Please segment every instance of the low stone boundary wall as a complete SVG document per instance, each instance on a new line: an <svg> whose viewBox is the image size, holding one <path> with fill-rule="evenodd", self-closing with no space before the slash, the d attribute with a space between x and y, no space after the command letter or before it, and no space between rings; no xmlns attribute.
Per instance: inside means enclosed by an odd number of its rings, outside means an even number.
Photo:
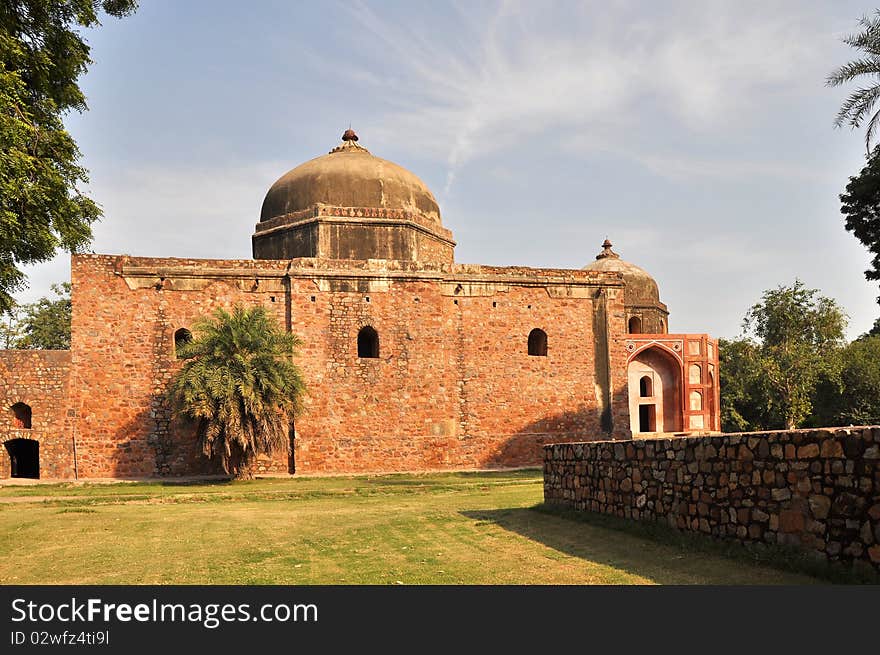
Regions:
<svg viewBox="0 0 880 655"><path fill-rule="evenodd" d="M675 528L743 542L798 546L819 552L832 561L867 561L880 571L880 427L845 428L733 434L704 437L675 437L663 439L556 444L544 447L544 497L547 504L641 520L662 521Z"/></svg>

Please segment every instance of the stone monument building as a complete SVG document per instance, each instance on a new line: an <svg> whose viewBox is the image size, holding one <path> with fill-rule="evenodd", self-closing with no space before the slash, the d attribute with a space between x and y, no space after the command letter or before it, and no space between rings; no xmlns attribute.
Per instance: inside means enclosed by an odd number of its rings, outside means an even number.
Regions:
<svg viewBox="0 0 880 655"><path fill-rule="evenodd" d="M1 351L0 356L0 401L6 410L0 422L0 477L81 478L175 476L214 473L219 469L200 452L192 427L174 420L163 395L179 364L175 351L198 318L235 304L262 305L303 342L297 360L308 386L305 413L297 420L288 452L259 459L258 470L270 473L340 473L539 466L543 443L641 437L665 433L703 433L719 430L716 341L703 334L672 334L656 282L643 270L620 259L607 240L595 261L579 270L455 264L453 234L442 224L439 206L426 185L408 170L371 154L349 129L338 147L285 173L267 192L252 240L253 260L219 260L133 257L125 255L74 255L71 262L72 338L70 351Z"/></svg>

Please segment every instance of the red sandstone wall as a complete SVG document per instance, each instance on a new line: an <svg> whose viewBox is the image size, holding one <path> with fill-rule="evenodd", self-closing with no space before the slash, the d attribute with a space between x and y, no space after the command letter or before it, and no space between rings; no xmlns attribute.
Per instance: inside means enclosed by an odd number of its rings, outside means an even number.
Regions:
<svg viewBox="0 0 880 655"><path fill-rule="evenodd" d="M201 456L192 438L173 439L163 396L176 362L173 350L173 332L179 327L192 325L195 317L208 313L216 306L235 303L244 296L224 281L214 282L201 293L179 293L154 289L130 290L118 271L125 258L113 256L73 256L72 261L72 396L80 442L79 459L80 477L139 477L168 474L197 474L214 473L218 470Z"/></svg>
<svg viewBox="0 0 880 655"><path fill-rule="evenodd" d="M440 295L438 285L412 282L393 285L388 293L320 293L312 304L306 281L293 285L293 330L305 340L302 361L311 389L307 412L298 423L297 470L344 471L404 470L426 468L536 465L540 460L540 446L551 434L554 439L580 438L600 433L593 369L593 342L590 300L552 300L543 288L511 288L509 292L488 297L450 297ZM354 343L358 330L368 323L380 333L380 359L358 360ZM548 357L535 357L527 355L527 336L537 326L548 333Z"/></svg>
<svg viewBox="0 0 880 655"><path fill-rule="evenodd" d="M542 443L601 435L600 408L594 373L595 342L592 298L552 297L536 277L558 280L565 275L581 286L598 277L579 272L524 269L478 269L484 277L519 275L525 281L489 295L445 295L440 279L386 276L378 288L363 279L327 278L316 263L312 273L302 261L290 281L289 301L279 277L289 262L159 260L105 256L73 257L73 394L79 438L81 476L134 476L194 474L217 471L199 454L190 431L171 424L162 395L177 364L173 354L173 332L222 305L263 304L283 322L289 313L292 329L304 342L299 360L310 388L305 413L298 421L294 463L298 472L382 471L540 464ZM612 345L612 414L616 436L625 437L628 424L624 350ZM606 288L609 343L618 344L625 327L622 293ZM363 325L372 325L380 335L380 359L357 359L356 334ZM537 326L548 333L548 357L529 357L526 348L528 332ZM131 267L156 270L155 286L145 286L143 275L131 290L122 275L124 265L129 279ZM187 265L197 277L210 267L230 276L212 275L210 282L186 280L173 271ZM262 471L287 472L293 467L286 454L261 462ZM268 268L276 271L274 279L248 277ZM447 281L457 270L472 273L466 266L443 271Z"/></svg>
<svg viewBox="0 0 880 655"><path fill-rule="evenodd" d="M68 384L70 364L70 351L5 350L0 352L0 403L2 410L0 417L0 441L4 444L14 439L31 439L39 442L40 477L51 478L70 478L74 477L73 464L73 436L68 418ZM30 429L16 428L10 406L20 402L30 405L32 412L32 424ZM0 451L0 478L10 477L10 460L5 448Z"/></svg>

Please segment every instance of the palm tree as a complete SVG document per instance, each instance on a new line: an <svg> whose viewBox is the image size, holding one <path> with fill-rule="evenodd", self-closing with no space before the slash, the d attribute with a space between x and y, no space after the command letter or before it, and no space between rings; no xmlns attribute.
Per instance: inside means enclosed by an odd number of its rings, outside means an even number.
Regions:
<svg viewBox="0 0 880 655"><path fill-rule="evenodd" d="M826 80L826 85L836 87L867 75L870 81L867 85L852 92L842 105L835 120L835 127L841 127L845 124L857 129L870 114L866 135L866 148L870 154L870 144L880 121L880 111L872 112L875 104L880 98L880 9L872 16L863 16L858 23L862 30L855 34L848 35L842 39L844 43L865 53L863 57L847 63L831 73Z"/></svg>
<svg viewBox="0 0 880 655"><path fill-rule="evenodd" d="M211 317L203 318L194 325L194 339L179 346L178 355L185 362L170 384L168 396L175 415L196 423L203 452L211 459L219 457L225 471L236 477L252 477L252 465L256 454L270 454L288 447L292 420L300 412L305 386L299 369L292 361L295 349L301 342L295 335L283 331L262 307L247 308L236 306L231 313L218 308Z"/></svg>

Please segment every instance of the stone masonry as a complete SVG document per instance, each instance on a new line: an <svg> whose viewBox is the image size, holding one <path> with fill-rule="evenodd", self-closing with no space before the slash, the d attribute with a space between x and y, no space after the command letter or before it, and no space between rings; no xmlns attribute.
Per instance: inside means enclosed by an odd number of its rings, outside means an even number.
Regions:
<svg viewBox="0 0 880 655"><path fill-rule="evenodd" d="M435 196L413 172L371 154L350 127L335 148L284 173L267 191L252 238L253 260L153 258L122 255L73 255L71 262L71 352L61 355L1 355L7 413L3 435L17 429L19 403L32 403L38 423L28 432L34 439L12 438L0 476L31 477L38 467L49 477L122 478L215 474L219 467L200 452L194 427L174 420L165 395L180 364L174 345L219 308L260 306L303 342L296 359L309 389L286 451L257 458L256 473L347 473L519 467L540 465L543 444L590 439L627 439L633 434L717 429L717 362L708 335L668 334L668 308L660 301L658 285L646 271L621 259L607 239L597 260L581 269L483 266L455 263L453 233L444 226ZM630 395L639 394L631 422Z"/></svg>
<svg viewBox="0 0 880 655"><path fill-rule="evenodd" d="M0 352L0 398L3 402L5 411L0 421L0 441L5 446L14 440L25 439L39 442L40 477L53 478L74 478L73 434L69 398L69 378L71 355L70 351L23 351L9 350ZM23 428L16 425L10 408L17 403L24 403L31 408L32 423L30 428ZM10 458L0 450L0 479L10 476Z"/></svg>
<svg viewBox="0 0 880 655"><path fill-rule="evenodd" d="M357 472L506 467L541 464L541 445L553 441L583 439L585 434L628 437L622 285L619 275L583 271L379 261L289 260L198 260L133 258L125 256L76 255L72 263L73 308L70 406L74 407L80 477L139 477L217 473L216 467L201 455L191 430L172 424L163 394L178 364L174 352L174 333L221 306L262 305L303 341L297 361L309 386L305 412L297 422L293 451L258 461L257 472ZM368 324L379 333L380 357L373 359L357 357L357 332ZM547 356L528 356L527 336L536 327L548 334ZM595 369L611 372L600 380ZM602 430L606 415L612 432Z"/></svg>
<svg viewBox="0 0 880 655"><path fill-rule="evenodd" d="M833 562L866 561L880 571L880 427L855 427L629 441L555 444L544 447L544 494L547 504L638 520L665 522L672 527L741 542L796 546L815 551Z"/></svg>

